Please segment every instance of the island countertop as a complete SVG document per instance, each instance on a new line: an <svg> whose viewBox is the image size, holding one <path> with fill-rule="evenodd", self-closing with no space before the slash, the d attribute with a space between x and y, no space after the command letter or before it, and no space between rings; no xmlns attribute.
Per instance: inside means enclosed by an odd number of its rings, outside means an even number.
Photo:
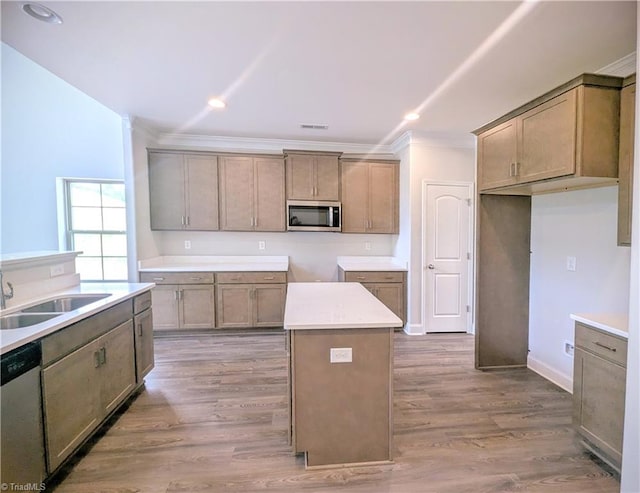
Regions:
<svg viewBox="0 0 640 493"><path fill-rule="evenodd" d="M573 320L599 329L624 338L628 339L628 314L612 313L579 313L577 314L571 314L570 317Z"/></svg>
<svg viewBox="0 0 640 493"><path fill-rule="evenodd" d="M288 283L284 320L284 330L296 330L350 328L388 328L403 327L402 321L396 315L359 283L343 282L314 282L310 283Z"/></svg>

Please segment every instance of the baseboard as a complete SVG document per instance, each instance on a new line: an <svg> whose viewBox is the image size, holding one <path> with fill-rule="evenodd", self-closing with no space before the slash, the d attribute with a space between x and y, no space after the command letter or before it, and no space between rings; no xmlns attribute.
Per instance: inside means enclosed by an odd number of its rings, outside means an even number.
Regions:
<svg viewBox="0 0 640 493"><path fill-rule="evenodd" d="M424 335L424 329L422 325L420 324L409 324L407 323L404 328L404 332L409 335Z"/></svg>
<svg viewBox="0 0 640 493"><path fill-rule="evenodd" d="M537 359L531 356L528 356L527 361L527 367L544 378L550 381L564 390L571 394L573 390L573 380L569 377Z"/></svg>

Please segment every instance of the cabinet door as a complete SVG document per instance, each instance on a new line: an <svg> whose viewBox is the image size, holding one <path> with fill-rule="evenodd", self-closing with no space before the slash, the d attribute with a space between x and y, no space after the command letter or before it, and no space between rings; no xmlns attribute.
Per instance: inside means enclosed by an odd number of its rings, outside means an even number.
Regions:
<svg viewBox="0 0 640 493"><path fill-rule="evenodd" d="M179 328L180 324L178 296L178 285L156 285L152 290L152 302L154 313L153 322L154 326L154 330L175 330Z"/></svg>
<svg viewBox="0 0 640 493"><path fill-rule="evenodd" d="M367 232L374 233L398 233L398 174L399 170L397 165L382 163L369 163L369 218Z"/></svg>
<svg viewBox="0 0 640 493"><path fill-rule="evenodd" d="M618 245L631 245L631 240L633 181L634 144L635 132L635 111L636 87L634 83L623 88L621 92L620 121L619 169L618 221Z"/></svg>
<svg viewBox="0 0 640 493"><path fill-rule="evenodd" d="M217 157L190 155L185 155L186 190L186 214L185 229L194 230L219 230L218 211L218 172Z"/></svg>
<svg viewBox="0 0 640 493"><path fill-rule="evenodd" d="M254 229L254 172L253 157L228 157L220 157L220 217L222 230L239 231L250 231Z"/></svg>
<svg viewBox="0 0 640 493"><path fill-rule="evenodd" d="M281 158L255 158L255 194L254 229L257 231L285 231L286 227L285 214L285 188L284 163Z"/></svg>
<svg viewBox="0 0 640 493"><path fill-rule="evenodd" d="M365 233L368 222L368 163L342 163L342 232L347 233Z"/></svg>
<svg viewBox="0 0 640 493"><path fill-rule="evenodd" d="M624 417L626 373L624 368L576 347L574 359L574 373L573 420L578 428L579 433L605 453L615 467L619 468L621 463Z"/></svg>
<svg viewBox="0 0 640 493"><path fill-rule="evenodd" d="M100 365L99 367L102 408L102 415L105 416L112 412L130 393L134 388L136 381L134 354L133 322L129 320L96 340L98 347Z"/></svg>
<svg viewBox="0 0 640 493"><path fill-rule="evenodd" d="M314 175L314 156L308 155L296 155L292 154L287 156L286 161L287 200L313 200L315 188Z"/></svg>
<svg viewBox="0 0 640 493"><path fill-rule="evenodd" d="M263 284L254 286L253 297L255 327L278 327L283 325L284 315L284 308L286 293L286 285L280 284Z"/></svg>
<svg viewBox="0 0 640 493"><path fill-rule="evenodd" d="M98 378L98 346L95 341L70 354L42 371L43 399L48 468L50 472L56 469L92 431L101 420L101 405L100 386L95 383Z"/></svg>
<svg viewBox="0 0 640 493"><path fill-rule="evenodd" d="M375 285L374 295L397 316L404 321L405 316L404 313L404 285L400 283L381 283Z"/></svg>
<svg viewBox="0 0 640 493"><path fill-rule="evenodd" d="M578 87L528 111L517 118L518 148L518 163L517 174L518 182L528 182L574 174L576 167L576 139L577 95Z"/></svg>
<svg viewBox="0 0 640 493"><path fill-rule="evenodd" d="M215 310L214 285L180 285L180 329L209 329L215 327Z"/></svg>
<svg viewBox="0 0 640 493"><path fill-rule="evenodd" d="M226 285L220 284L217 287L217 327L222 328L229 328L250 327L252 323L251 295L252 291L252 285L240 284L230 284Z"/></svg>
<svg viewBox="0 0 640 493"><path fill-rule="evenodd" d="M315 191L314 200L340 201L339 186L339 160L337 156L316 156L315 167Z"/></svg>
<svg viewBox="0 0 640 493"><path fill-rule="evenodd" d="M134 330L136 369L136 380L139 384L143 379L154 367L154 352L153 329L153 320L152 309L149 308L134 317Z"/></svg>
<svg viewBox="0 0 640 493"><path fill-rule="evenodd" d="M516 134L516 120L512 119L479 135L477 140L478 164L478 179L480 191L514 184L516 180L514 167L517 159L516 152L517 139Z"/></svg>
<svg viewBox="0 0 640 493"><path fill-rule="evenodd" d="M184 158L182 154L164 153L155 153L149 153L149 182L150 218L152 230L181 230L185 221L185 175L183 162Z"/></svg>

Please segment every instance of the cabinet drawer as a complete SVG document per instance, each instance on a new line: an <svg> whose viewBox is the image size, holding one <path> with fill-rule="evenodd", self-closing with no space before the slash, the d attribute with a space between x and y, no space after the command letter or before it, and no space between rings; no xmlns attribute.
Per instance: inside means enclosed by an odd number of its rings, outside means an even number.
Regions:
<svg viewBox="0 0 640 493"><path fill-rule="evenodd" d="M151 291L146 292L139 295L134 298L134 313L137 314L143 311L148 308L152 305Z"/></svg>
<svg viewBox="0 0 640 493"><path fill-rule="evenodd" d="M286 283L286 272L225 272L225 273L216 273L218 284L236 284L241 283L246 284L269 283Z"/></svg>
<svg viewBox="0 0 640 493"><path fill-rule="evenodd" d="M620 365L626 368L627 356L627 342L628 341L576 322L575 331L575 345L582 348Z"/></svg>
<svg viewBox="0 0 640 493"><path fill-rule="evenodd" d="M210 272L144 272L140 273L140 282L152 282L158 284L213 284L214 280L214 273Z"/></svg>
<svg viewBox="0 0 640 493"><path fill-rule="evenodd" d="M403 282L404 278L404 273L400 271L351 271L345 273L345 281L348 282Z"/></svg>

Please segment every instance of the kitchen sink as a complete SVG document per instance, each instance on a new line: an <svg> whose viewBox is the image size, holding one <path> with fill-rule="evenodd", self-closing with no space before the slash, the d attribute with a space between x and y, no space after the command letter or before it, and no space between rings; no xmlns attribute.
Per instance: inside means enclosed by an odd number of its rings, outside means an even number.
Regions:
<svg viewBox="0 0 640 493"><path fill-rule="evenodd" d="M110 294L96 294L94 295L87 295L67 296L43 302L21 310L21 313L27 314L32 313L37 313L68 312L105 298Z"/></svg>
<svg viewBox="0 0 640 493"><path fill-rule="evenodd" d="M15 329L24 328L49 320L60 315L60 313L16 313L0 317L0 330Z"/></svg>

